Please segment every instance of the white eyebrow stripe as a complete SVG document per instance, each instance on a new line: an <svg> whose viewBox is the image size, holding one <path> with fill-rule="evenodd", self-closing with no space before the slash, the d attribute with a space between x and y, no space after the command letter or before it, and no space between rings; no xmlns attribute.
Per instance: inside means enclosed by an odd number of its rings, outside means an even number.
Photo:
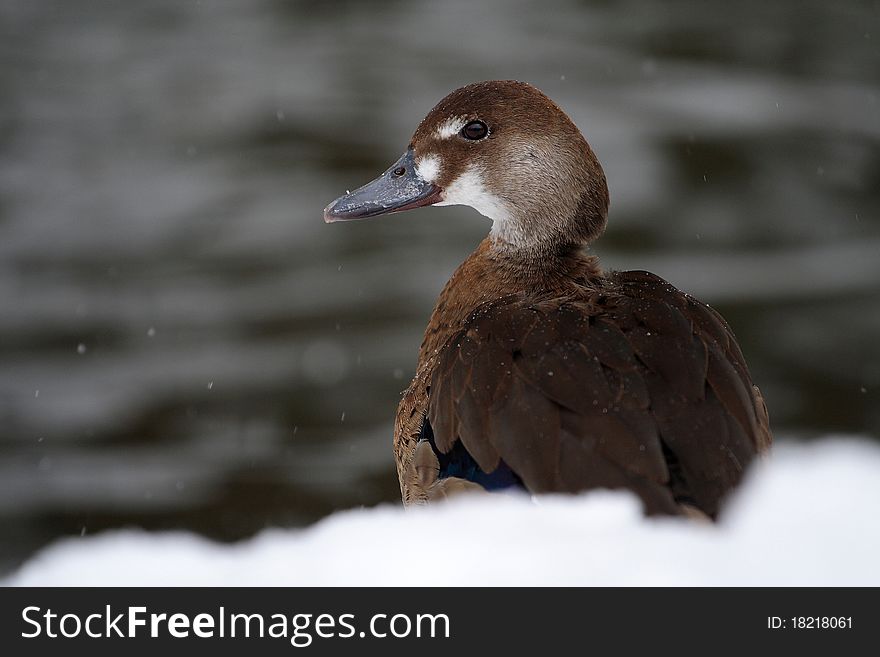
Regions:
<svg viewBox="0 0 880 657"><path fill-rule="evenodd" d="M421 179L434 184L438 178L441 167L441 162L439 156L432 154L428 154L416 161L415 166L416 173Z"/></svg>
<svg viewBox="0 0 880 657"><path fill-rule="evenodd" d="M464 126L467 120L466 117L461 116L457 117L451 117L439 125L434 133L438 139L447 139L457 134Z"/></svg>

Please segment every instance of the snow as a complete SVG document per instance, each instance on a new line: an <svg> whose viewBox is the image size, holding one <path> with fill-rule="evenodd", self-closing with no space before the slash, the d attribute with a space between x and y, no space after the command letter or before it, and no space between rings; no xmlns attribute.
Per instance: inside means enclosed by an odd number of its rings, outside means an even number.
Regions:
<svg viewBox="0 0 880 657"><path fill-rule="evenodd" d="M623 492L598 491L575 497L474 496L408 512L391 505L336 513L304 530L267 530L252 539L233 545L217 544L188 533L153 534L128 530L62 540L38 553L2 584L18 586L287 585L844 585L880 586L880 512L880 446L865 440L837 437L810 444L781 444L772 457L754 468L739 491L732 497L717 525L674 519L645 519L635 498Z"/></svg>

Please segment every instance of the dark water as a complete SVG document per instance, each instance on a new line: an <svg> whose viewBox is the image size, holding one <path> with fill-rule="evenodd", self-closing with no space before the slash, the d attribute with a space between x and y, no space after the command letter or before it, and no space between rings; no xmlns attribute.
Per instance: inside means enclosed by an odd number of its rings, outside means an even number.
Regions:
<svg viewBox="0 0 880 657"><path fill-rule="evenodd" d="M609 176L613 204L609 230L595 249L608 267L650 269L718 307L732 323L769 404L777 435L805 439L832 432L880 435L880 14L877 2L422 2L381 3L157 1L137 3L3 0L0 7L0 562L6 569L55 536L95 532L108 527L189 528L222 539L237 539L267 526L303 525L337 509L395 500L398 493L390 451L391 425L399 392L407 385L432 302L449 274L488 229L485 219L464 208L431 209L353 225L324 226L320 209L335 196L368 180L397 158L421 116L450 89L478 79L520 78L538 85L566 108L594 146Z"/></svg>

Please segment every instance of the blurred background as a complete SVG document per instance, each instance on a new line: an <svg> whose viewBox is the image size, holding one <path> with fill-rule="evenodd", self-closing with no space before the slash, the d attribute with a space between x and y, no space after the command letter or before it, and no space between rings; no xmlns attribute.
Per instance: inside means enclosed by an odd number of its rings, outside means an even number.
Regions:
<svg viewBox="0 0 880 657"><path fill-rule="evenodd" d="M86 535L108 528L189 529L223 541L243 538L269 526L303 526L337 509L397 501L399 493L390 447L398 394L407 386L434 299L452 271L488 230L488 221L464 207L423 210L356 224L326 226L320 212L330 200L376 176L400 155L420 118L451 89L480 79L515 78L534 83L557 101L581 127L606 169L613 201L608 231L595 248L606 267L650 269L719 309L732 324L769 406L778 439L807 440L834 433L880 436L880 3L869 1L710 1L492 2L142 1L0 0L0 572L8 570L55 537Z"/></svg>

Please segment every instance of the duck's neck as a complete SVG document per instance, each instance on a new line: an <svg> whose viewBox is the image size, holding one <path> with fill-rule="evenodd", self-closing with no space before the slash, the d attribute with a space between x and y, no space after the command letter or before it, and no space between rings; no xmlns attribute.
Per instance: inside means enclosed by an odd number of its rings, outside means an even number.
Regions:
<svg viewBox="0 0 880 657"><path fill-rule="evenodd" d="M455 271L438 298L421 347L419 359L420 368L428 365L449 337L461 328L474 310L484 303L512 295L521 295L538 300L543 298L578 294L587 287L593 287L601 281L602 274L596 257L587 255L582 246L569 246L527 251L515 249L487 237L469 257Z"/></svg>

